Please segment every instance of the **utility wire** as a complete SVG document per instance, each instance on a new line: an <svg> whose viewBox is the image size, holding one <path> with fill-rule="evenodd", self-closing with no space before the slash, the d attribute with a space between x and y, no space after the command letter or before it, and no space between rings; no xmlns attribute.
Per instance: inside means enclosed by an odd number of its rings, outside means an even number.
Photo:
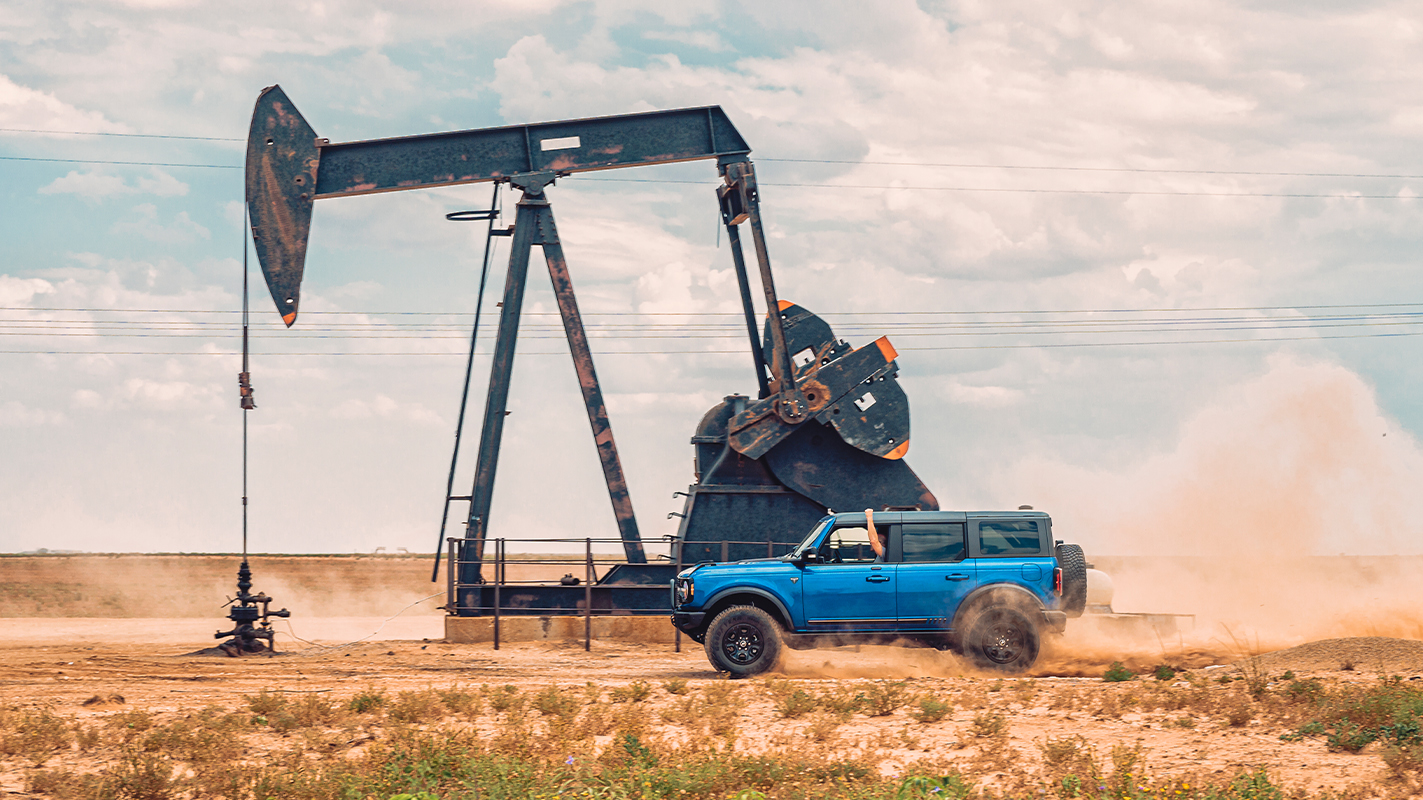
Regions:
<svg viewBox="0 0 1423 800"><path fill-rule="evenodd" d="M1423 175L1410 174L1229 170L1184 169L1006 164L987 164L956 162L928 162L761 157L757 160L765 162L849 165L919 167L961 169L1031 170L1046 171L1103 172L1154 174L1239 175L1279 177L1368 178L1391 179L1421 179ZM242 138L163 134L154 134L9 128L0 128L0 132L42 134L101 136L133 138L168 139L206 141L243 142Z"/></svg>
<svg viewBox="0 0 1423 800"><path fill-rule="evenodd" d="M867 316L977 315L1038 314L1167 313L1230 311L1263 311L1372 308L1423 308L1423 302L1375 303L1194 307L1182 308L1104 308L1082 309L1015 309L975 311L961 310L859 312L835 312L817 313L819 317ZM0 311L152 313L234 314L239 312L223 309L121 308L0 306ZM457 311L370 311L366 310L338 311L302 310L303 317L319 315L416 316L473 316L473 312ZM731 317L742 318L742 312L584 312L581 316L622 316ZM521 316L560 316L559 312L540 312L524 311Z"/></svg>
<svg viewBox="0 0 1423 800"><path fill-rule="evenodd" d="M1049 336L1099 334L1195 332L1259 330L1322 329L1353 327L1390 327L1423 325L1423 320L1385 321L1339 321L1329 322L1300 319L1260 319L1228 325L1206 326L1200 323L1185 328L1172 326L1168 328L1108 326L1038 329L1006 325L1003 329L986 329L892 332L895 338L992 336ZM0 336L88 338L173 338L210 339L213 331L193 333L173 332L149 333L107 332L47 332L35 333L0 330ZM467 337L453 332L432 334L413 332L399 332L403 335L387 334L297 334L285 338L292 340L333 340L338 341L381 340L429 341L463 339ZM736 339L741 337L734 328L718 331L595 336L589 338L599 342L643 340ZM564 339L557 331L550 330L541 334L518 335L519 341ZM1140 326L1142 322L1122 321L1128 325L1134 324Z"/></svg>
<svg viewBox="0 0 1423 800"><path fill-rule="evenodd" d="M792 183L758 181L758 185L783 188L931 191L960 192L1042 194L1175 196L1290 198L1349 199L1420 199L1417 195L1392 194L1388 195L1370 195L1355 193L1330 193L1215 192L1199 191L1124 190L942 186L904 186L857 184ZM649 183L718 186L717 182L685 180L618 178L601 177L583 179L592 182Z"/></svg>
<svg viewBox="0 0 1423 800"><path fill-rule="evenodd" d="M117 161L107 160L47 158L7 156L0 156L0 160L28 162L41 162L140 166L147 166L189 168L242 169L242 165L192 164L157 162Z"/></svg>
<svg viewBox="0 0 1423 800"><path fill-rule="evenodd" d="M240 142L245 140L239 138L178 135L83 131L66 131L11 128L0 128L0 132L19 133L100 136L135 138L170 139L212 141Z"/></svg>
<svg viewBox="0 0 1423 800"><path fill-rule="evenodd" d="M1027 349L1089 348L1221 344L1383 338L1423 335L1423 331L1395 331L1397 332L1307 336L1264 337L1108 342L1060 342L975 345L909 346L895 348L902 352L928 352ZM241 352L193 351L76 351L0 350L0 355L214 356L231 357ZM461 350L444 352L412 351L384 352L273 352L261 354L270 358L293 357L408 357L425 356L464 357L468 352ZM596 353L598 357L633 355L745 355L745 348L716 350L609 350ZM567 358L567 351L548 352L521 352L520 356L554 356Z"/></svg>
<svg viewBox="0 0 1423 800"><path fill-rule="evenodd" d="M877 184L794 183L789 182L760 181L758 185L781 188L930 191L978 193L1055 194L1122 196L1240 197L1308 199L1403 200L1419 199L1417 195L1395 194L1277 192L1235 192L1081 189L950 186L900 186ZM0 156L0 160L28 162L68 163L185 168L242 169L242 165L232 165L49 158L8 156ZM636 183L716 186L721 184L711 181L659 179L615 178L582 178L590 182ZM1223 174L1253 174L1249 173L1218 173Z"/></svg>
<svg viewBox="0 0 1423 800"><path fill-rule="evenodd" d="M1235 175L1285 177L1370 178L1395 179L1420 179L1423 175L1371 173L1340 173L1318 172L1219 170L1111 167L1026 165L916 162L870 161L782 158L762 157L759 161L770 162L920 167L974 169L1027 170L1094 172L1110 172L1156 174Z"/></svg>

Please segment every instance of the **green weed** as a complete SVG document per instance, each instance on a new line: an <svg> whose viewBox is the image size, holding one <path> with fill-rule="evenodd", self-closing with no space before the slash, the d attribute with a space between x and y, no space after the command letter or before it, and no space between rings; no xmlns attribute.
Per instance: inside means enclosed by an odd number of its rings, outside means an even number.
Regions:
<svg viewBox="0 0 1423 800"><path fill-rule="evenodd" d="M1114 661L1105 672L1102 679L1107 682L1123 682L1132 680L1136 677L1135 673L1129 670L1119 661Z"/></svg>

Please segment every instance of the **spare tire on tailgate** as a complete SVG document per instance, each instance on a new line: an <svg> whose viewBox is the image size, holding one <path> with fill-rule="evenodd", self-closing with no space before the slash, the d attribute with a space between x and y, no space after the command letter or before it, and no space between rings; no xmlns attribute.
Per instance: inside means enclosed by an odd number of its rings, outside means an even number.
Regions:
<svg viewBox="0 0 1423 800"><path fill-rule="evenodd" d="M1055 549L1055 556L1059 567L1062 571L1062 610L1070 617L1080 617L1085 609L1087 592L1087 570L1084 552L1080 546L1073 544L1058 544Z"/></svg>

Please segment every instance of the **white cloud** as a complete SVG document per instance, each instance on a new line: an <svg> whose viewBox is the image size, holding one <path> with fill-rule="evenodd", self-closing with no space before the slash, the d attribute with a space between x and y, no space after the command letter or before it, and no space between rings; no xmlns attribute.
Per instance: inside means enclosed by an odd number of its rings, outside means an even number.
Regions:
<svg viewBox="0 0 1423 800"><path fill-rule="evenodd" d="M49 409L31 408L17 401L7 401L0 404L0 428L27 428L62 424L66 419L61 412Z"/></svg>
<svg viewBox="0 0 1423 800"><path fill-rule="evenodd" d="M23 305L32 302L36 295L55 293L55 286L49 281L38 278L20 278L9 275L0 274L0 305L8 306Z"/></svg>
<svg viewBox="0 0 1423 800"><path fill-rule="evenodd" d="M643 37L648 40L673 42L687 45L711 52L724 52L732 49L719 34L713 31L683 30L671 30L669 31L649 31L644 33Z"/></svg>
<svg viewBox="0 0 1423 800"><path fill-rule="evenodd" d="M217 388L210 385L199 385L186 381L166 381L140 377L134 377L124 381L118 396L132 407L139 407L149 411L172 411L199 408L211 408L218 400Z"/></svg>
<svg viewBox="0 0 1423 800"><path fill-rule="evenodd" d="M1007 386L985 386L969 385L952 380L947 387L946 396L951 403L972 406L999 408L1022 403L1025 399L1025 392L1018 388Z"/></svg>
<svg viewBox="0 0 1423 800"><path fill-rule="evenodd" d="M113 233L132 233L154 242L162 244L181 244L211 237L210 231L204 226L192 220L187 211L181 211L176 214L170 224L164 224L159 221L157 207L149 202L135 206L133 210L138 216L137 220L116 222L110 229Z"/></svg>
<svg viewBox="0 0 1423 800"><path fill-rule="evenodd" d="M402 403L385 394L377 394L368 399L348 398L331 409L330 414L333 418L344 420L368 420L375 419L413 423L419 425L445 425L444 419L420 403Z"/></svg>
<svg viewBox="0 0 1423 800"><path fill-rule="evenodd" d="M40 194L73 194L90 199L101 199L116 195L149 194L160 196L184 196L189 192L189 185L160 170L154 170L151 176L140 176L133 185L122 177L90 171L84 172L71 171L39 189Z"/></svg>
<svg viewBox="0 0 1423 800"><path fill-rule="evenodd" d="M33 129L53 131L91 131L120 132L125 130L124 126L109 121L100 112L83 110L58 99L54 94L30 88L16 83L6 75L0 74L0 127Z"/></svg>

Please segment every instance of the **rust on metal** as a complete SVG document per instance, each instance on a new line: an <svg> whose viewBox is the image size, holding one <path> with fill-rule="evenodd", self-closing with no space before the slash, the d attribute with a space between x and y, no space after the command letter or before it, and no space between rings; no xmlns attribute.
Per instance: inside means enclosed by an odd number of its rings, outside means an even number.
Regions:
<svg viewBox="0 0 1423 800"><path fill-rule="evenodd" d="M311 222L314 193L320 162L320 149L316 135L278 86L264 89L257 101L248 138L246 177L246 195L254 244L269 289L285 324L292 325L298 313L300 288Z"/></svg>
<svg viewBox="0 0 1423 800"><path fill-rule="evenodd" d="M647 559L640 537L632 505L585 330L582 322L567 265L557 234L551 209L546 205L539 210L540 229L544 234L541 241L569 346L616 520L627 558L630 563L646 563Z"/></svg>

